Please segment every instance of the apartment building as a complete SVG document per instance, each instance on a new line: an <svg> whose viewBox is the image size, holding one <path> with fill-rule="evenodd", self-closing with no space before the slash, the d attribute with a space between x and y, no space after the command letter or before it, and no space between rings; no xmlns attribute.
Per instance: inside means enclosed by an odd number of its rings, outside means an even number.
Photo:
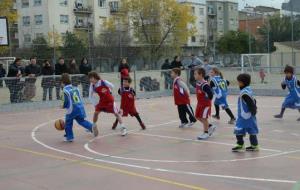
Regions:
<svg viewBox="0 0 300 190"><path fill-rule="evenodd" d="M61 36L65 35L67 31L74 32L74 31L89 32L95 39L101 31L103 25L101 24L109 17L117 13L118 12L119 4L118 0L17 0L17 8L19 17L18 22L18 31L19 45L21 48L32 43L32 40L39 36L43 36L47 37L49 33L53 32L57 33Z"/></svg>

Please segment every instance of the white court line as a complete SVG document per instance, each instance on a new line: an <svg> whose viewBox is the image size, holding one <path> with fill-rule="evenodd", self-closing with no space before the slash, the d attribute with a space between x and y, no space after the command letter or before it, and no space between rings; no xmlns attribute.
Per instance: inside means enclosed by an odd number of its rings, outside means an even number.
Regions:
<svg viewBox="0 0 300 190"><path fill-rule="evenodd" d="M214 174L200 173L185 171L171 170L160 168L155 168L144 166L129 164L119 162L115 162L86 156L79 154L70 152L55 148L46 144L42 142L36 138L36 133L41 127L45 126L51 122L53 122L54 121L49 121L36 126L32 131L31 136L34 141L44 147L51 150L65 154L70 155L89 160L105 163L123 166L128 167L136 168L140 169L156 171L168 173L172 173L190 175L196 176L211 177L220 178L241 180L254 181L268 182L279 183L285 183L294 184L298 181L279 179L256 178L225 175L218 175ZM296 151L285 152L285 154L289 154L297 152L300 152L300 150L294 150Z"/></svg>

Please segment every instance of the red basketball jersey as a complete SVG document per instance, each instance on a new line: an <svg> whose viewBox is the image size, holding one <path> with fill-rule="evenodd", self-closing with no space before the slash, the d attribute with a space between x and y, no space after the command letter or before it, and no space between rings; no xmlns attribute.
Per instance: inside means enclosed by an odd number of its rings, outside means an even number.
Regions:
<svg viewBox="0 0 300 190"><path fill-rule="evenodd" d="M182 80L178 77L174 79L173 86L173 92L175 105L185 105L190 104L190 99L188 94L181 86L180 88L179 81Z"/></svg>
<svg viewBox="0 0 300 190"><path fill-rule="evenodd" d="M111 90L106 84L104 80L99 80L94 86L93 84L93 89L98 95L100 99L99 102L99 104L104 106L110 104L114 102L114 98L112 94Z"/></svg>
<svg viewBox="0 0 300 190"><path fill-rule="evenodd" d="M203 90L204 85L208 85L207 81L203 81L205 82L197 82L196 85L196 93L197 97L198 105L207 106L211 106L211 100L209 99L207 94Z"/></svg>
<svg viewBox="0 0 300 190"><path fill-rule="evenodd" d="M133 115L137 114L137 112L135 104L135 93L133 89L131 88L122 88L121 90L120 88L121 100L121 108L123 111L123 115L125 116L129 115L127 114Z"/></svg>

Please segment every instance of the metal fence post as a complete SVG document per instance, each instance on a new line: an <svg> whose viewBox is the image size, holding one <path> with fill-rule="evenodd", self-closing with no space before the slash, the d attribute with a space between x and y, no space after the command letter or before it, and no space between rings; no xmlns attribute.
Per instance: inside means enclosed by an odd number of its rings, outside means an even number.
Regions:
<svg viewBox="0 0 300 190"><path fill-rule="evenodd" d="M133 73L134 75L134 89L137 95L137 84L136 75L136 71L135 69Z"/></svg>

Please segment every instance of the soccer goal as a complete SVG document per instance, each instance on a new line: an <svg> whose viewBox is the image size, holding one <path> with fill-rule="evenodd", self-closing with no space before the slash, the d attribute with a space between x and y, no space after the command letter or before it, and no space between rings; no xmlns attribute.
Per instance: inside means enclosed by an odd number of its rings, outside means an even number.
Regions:
<svg viewBox="0 0 300 190"><path fill-rule="evenodd" d="M262 69L266 71L268 73L270 73L270 54L242 54L241 57L241 66L242 72L249 72L253 73L258 71Z"/></svg>
<svg viewBox="0 0 300 190"><path fill-rule="evenodd" d="M3 68L5 68L8 73L9 65L14 62L16 58L14 57L0 57L0 64L4 65L3 66Z"/></svg>

